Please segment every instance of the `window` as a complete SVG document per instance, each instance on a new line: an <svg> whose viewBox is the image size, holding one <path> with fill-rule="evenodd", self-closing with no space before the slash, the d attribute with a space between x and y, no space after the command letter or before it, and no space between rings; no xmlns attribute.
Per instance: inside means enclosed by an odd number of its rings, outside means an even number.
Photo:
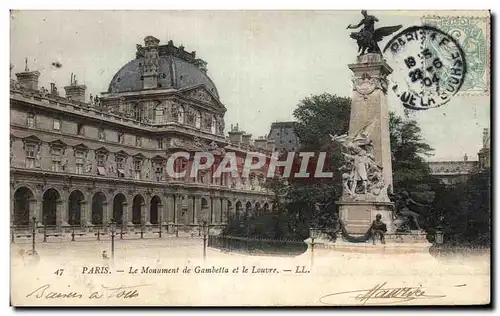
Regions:
<svg viewBox="0 0 500 316"><path fill-rule="evenodd" d="M77 126L77 134L81 136L85 135L84 134L84 125L79 123Z"/></svg>
<svg viewBox="0 0 500 316"><path fill-rule="evenodd" d="M116 158L117 168L118 169L124 169L124 159L125 161L124 157L119 156Z"/></svg>
<svg viewBox="0 0 500 316"><path fill-rule="evenodd" d="M35 152L36 148L35 144L27 144L25 148L26 152L26 168L34 168L35 166Z"/></svg>
<svg viewBox="0 0 500 316"><path fill-rule="evenodd" d="M201 113L199 111L195 111L195 127L199 129L201 128Z"/></svg>
<svg viewBox="0 0 500 316"><path fill-rule="evenodd" d="M135 177L133 177L137 180L140 180L141 178L141 173L142 161L140 160L135 160L134 163L134 171Z"/></svg>
<svg viewBox="0 0 500 316"><path fill-rule="evenodd" d="M292 140L289 140L290 145L292 142Z"/></svg>
<svg viewBox="0 0 500 316"><path fill-rule="evenodd" d="M135 105L134 110L134 119L138 121L141 121L142 119L142 109L141 105Z"/></svg>
<svg viewBox="0 0 500 316"><path fill-rule="evenodd" d="M184 124L184 108L181 106L179 106L178 109L178 123L183 124Z"/></svg>
<svg viewBox="0 0 500 316"><path fill-rule="evenodd" d="M52 159L52 171L58 172L61 171L61 154L62 152L61 148L53 148L51 149Z"/></svg>
<svg viewBox="0 0 500 316"><path fill-rule="evenodd" d="M118 177L119 177L123 178L125 175L124 169L125 167L125 157L121 156L117 156L116 158L117 170Z"/></svg>
<svg viewBox="0 0 500 316"><path fill-rule="evenodd" d="M124 134L122 132L118 132L118 143L124 143Z"/></svg>
<svg viewBox="0 0 500 316"><path fill-rule="evenodd" d="M164 110L163 106L159 105L155 108L155 122L158 123L164 123Z"/></svg>
<svg viewBox="0 0 500 316"><path fill-rule="evenodd" d="M83 174L84 172L84 159L85 155L84 151L80 150L77 150L75 153L75 163L76 167L75 170L77 174Z"/></svg>
<svg viewBox="0 0 500 316"><path fill-rule="evenodd" d="M158 144L158 148L161 149L163 149L163 138L158 138L157 140Z"/></svg>
<svg viewBox="0 0 500 316"><path fill-rule="evenodd" d="M27 122L27 126L30 128L35 128L35 115L32 113L28 113Z"/></svg>
<svg viewBox="0 0 500 316"><path fill-rule="evenodd" d="M217 122L215 116L212 116L211 125L211 132L212 134L216 134Z"/></svg>
<svg viewBox="0 0 500 316"><path fill-rule="evenodd" d="M54 119L53 122L53 129L59 131L61 127L61 121L58 119Z"/></svg>
<svg viewBox="0 0 500 316"><path fill-rule="evenodd" d="M105 136L104 129L100 128L98 132L98 136L99 140L104 140L105 138Z"/></svg>
<svg viewBox="0 0 500 316"><path fill-rule="evenodd" d="M106 158L106 155L103 153L97 153L96 158L98 168L99 167L104 167Z"/></svg>
<svg viewBox="0 0 500 316"><path fill-rule="evenodd" d="M142 140L140 136L136 136L136 146L139 147L142 145Z"/></svg>
<svg viewBox="0 0 500 316"><path fill-rule="evenodd" d="M154 164L154 168L156 181L161 181L163 176L163 165L161 161L155 161Z"/></svg>

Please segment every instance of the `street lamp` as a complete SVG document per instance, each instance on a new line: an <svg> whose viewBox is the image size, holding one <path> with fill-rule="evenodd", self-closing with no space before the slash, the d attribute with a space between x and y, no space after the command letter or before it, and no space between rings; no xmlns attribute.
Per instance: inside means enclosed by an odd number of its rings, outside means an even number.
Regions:
<svg viewBox="0 0 500 316"><path fill-rule="evenodd" d="M144 230L145 222L143 218L141 220L141 225L140 223L141 227L140 234L140 238L143 239Z"/></svg>
<svg viewBox="0 0 500 316"><path fill-rule="evenodd" d="M206 221L204 221L202 226L203 230L203 256L204 260L206 259L206 255L207 241L207 237L209 233L209 226L208 226Z"/></svg>
<svg viewBox="0 0 500 316"><path fill-rule="evenodd" d="M162 215L160 211L159 218L159 225L160 223L159 232L159 238L162 238Z"/></svg>
<svg viewBox="0 0 500 316"><path fill-rule="evenodd" d="M311 267L313 266L314 260L314 253L315 239L318 237L319 231L316 227L312 226L314 227L310 227L309 230L311 241Z"/></svg>
<svg viewBox="0 0 500 316"><path fill-rule="evenodd" d="M108 223L111 234L111 251L112 259L114 262L114 242L116 226L116 221L115 223L114 219L110 219L112 220Z"/></svg>
<svg viewBox="0 0 500 316"><path fill-rule="evenodd" d="M32 217L33 222L32 233L32 255L34 256L36 252L35 249L35 240L36 230L38 222L37 220L36 222L36 217Z"/></svg>
<svg viewBox="0 0 500 316"><path fill-rule="evenodd" d="M444 236L442 229L442 228L441 224L444 218L444 217L442 214L439 218L439 220L438 224L436 228L435 237L435 242L438 244L443 244Z"/></svg>

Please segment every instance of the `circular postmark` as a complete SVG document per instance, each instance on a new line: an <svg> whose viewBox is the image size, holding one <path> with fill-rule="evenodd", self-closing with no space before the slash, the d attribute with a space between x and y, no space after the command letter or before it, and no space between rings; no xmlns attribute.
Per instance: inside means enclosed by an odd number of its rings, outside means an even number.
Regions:
<svg viewBox="0 0 500 316"><path fill-rule="evenodd" d="M467 70L465 55L459 43L450 35L432 26L425 25L409 27L397 34L388 42L383 51L386 56L391 56L395 71L392 76L392 89L400 100L405 108L413 110L423 110L438 107L449 102L454 95L459 91L463 84Z"/></svg>

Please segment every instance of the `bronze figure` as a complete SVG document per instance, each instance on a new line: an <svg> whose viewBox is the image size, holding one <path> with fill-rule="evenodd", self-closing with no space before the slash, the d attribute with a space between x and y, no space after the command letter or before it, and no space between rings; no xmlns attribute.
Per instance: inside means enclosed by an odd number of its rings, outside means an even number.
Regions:
<svg viewBox="0 0 500 316"><path fill-rule="evenodd" d="M356 29L363 25L363 28L358 32L351 32L350 37L356 40L358 45L358 50L359 56L363 55L367 53L376 53L382 55L381 51L378 44L383 38L392 34L398 30L402 27L402 25L383 27L375 29L374 24L379 21L375 16L368 15L366 10L362 10L363 19L356 25L351 25L347 26L347 29Z"/></svg>

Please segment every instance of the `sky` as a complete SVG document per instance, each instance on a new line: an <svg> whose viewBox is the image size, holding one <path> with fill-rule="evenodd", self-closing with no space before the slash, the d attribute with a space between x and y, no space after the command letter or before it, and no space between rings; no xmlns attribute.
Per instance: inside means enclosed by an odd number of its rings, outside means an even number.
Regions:
<svg viewBox="0 0 500 316"><path fill-rule="evenodd" d="M349 97L352 91L352 74L347 65L356 61L357 44L349 36L348 24L357 24L361 18L360 11L14 11L11 15L10 62L15 66L11 75L24 70L24 59L28 58L29 69L41 71L40 85L49 88L51 82L55 82L60 92L69 82L71 73L75 74L79 83L87 84L87 94L105 92L114 74L125 64L135 58L136 44L142 44L145 36L151 35L160 39L160 45L171 39L177 47L182 44L187 51L197 51L197 56L208 62L208 74L216 85L222 102L228 108L225 117L227 131L232 123L256 137L268 134L272 122L294 120L292 113L302 98L326 92ZM410 113L408 118L418 120L424 138L435 150L432 160L458 160L466 153L472 160L477 160L477 152L482 147L482 129L490 126L490 95L459 94L447 104L438 108ZM369 11L380 19L376 27L403 24L403 28L421 24L422 11ZM390 90L388 96L389 109L403 116L402 104ZM62 68L53 68L53 61L62 64ZM379 44L382 48L390 36Z"/></svg>

